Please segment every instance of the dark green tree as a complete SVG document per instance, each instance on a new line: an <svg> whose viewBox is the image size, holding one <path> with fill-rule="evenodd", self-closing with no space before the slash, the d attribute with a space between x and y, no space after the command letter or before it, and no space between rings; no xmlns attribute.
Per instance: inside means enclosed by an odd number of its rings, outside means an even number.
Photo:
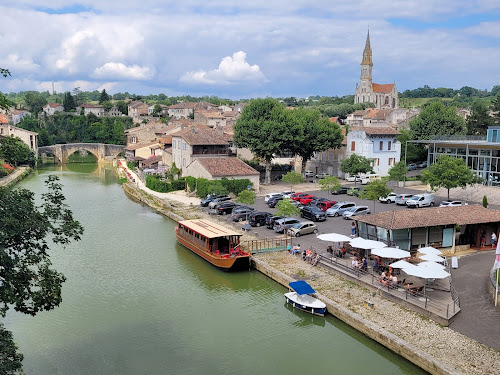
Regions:
<svg viewBox="0 0 500 375"><path fill-rule="evenodd" d="M403 181L408 171L408 166L403 162L405 161L401 161L397 163L389 170L389 178L390 180L400 182L398 181Z"/></svg>
<svg viewBox="0 0 500 375"><path fill-rule="evenodd" d="M21 139L13 137L4 137L0 136L0 157L10 164L16 166L22 164L27 164L33 167L36 163L36 158L34 153Z"/></svg>
<svg viewBox="0 0 500 375"><path fill-rule="evenodd" d="M276 100L271 98L264 99L255 99L249 105L245 107L240 118L237 121L234 127L234 142L237 147L244 147L249 148L254 155L264 160L266 169L265 183L270 185L271 179L271 162L275 155L280 154L282 151L287 150L293 139L285 112L284 106Z"/></svg>
<svg viewBox="0 0 500 375"><path fill-rule="evenodd" d="M236 200L235 201L243 204L247 204L251 205L255 203L256 198L256 194L254 191L250 190L242 190L238 195Z"/></svg>
<svg viewBox="0 0 500 375"><path fill-rule="evenodd" d="M128 115L128 104L121 100L115 103L115 104L119 111L123 113L124 115Z"/></svg>
<svg viewBox="0 0 500 375"><path fill-rule="evenodd" d="M286 112L289 118L288 124L292 131L294 138L287 148L294 154L302 157L302 170L305 170L307 161L311 159L315 152L320 152L335 148L340 148L343 137L342 133L338 124L330 122L328 118L322 117L319 111L302 107Z"/></svg>
<svg viewBox="0 0 500 375"><path fill-rule="evenodd" d="M355 154L352 154L347 158L341 161L340 170L344 173L348 173L351 177L357 175L361 173L367 173L372 170L371 159L366 158L366 157ZM355 183L356 186L356 180Z"/></svg>
<svg viewBox="0 0 500 375"><path fill-rule="evenodd" d="M493 113L494 121L494 125L499 126L500 126L500 94L498 94L498 95L494 101L493 101L491 106L491 110Z"/></svg>
<svg viewBox="0 0 500 375"><path fill-rule="evenodd" d="M407 163L419 161L426 159L427 151L425 145L408 142L408 141L412 140L410 130L405 129L401 129L400 134L397 138L401 145L401 160L406 160Z"/></svg>
<svg viewBox="0 0 500 375"><path fill-rule="evenodd" d="M38 92L30 91L31 92L27 92L24 99L26 106L30 112L36 114L42 111L43 107L47 104L47 100L46 99L42 94Z"/></svg>
<svg viewBox="0 0 500 375"><path fill-rule="evenodd" d="M375 204L377 200L381 197L386 197L393 190L386 187L387 180L388 179L384 178L379 180L375 180L366 185L364 189L360 192L359 197L363 199L373 200L373 211L375 214Z"/></svg>
<svg viewBox="0 0 500 375"><path fill-rule="evenodd" d="M65 92L63 102L64 110L68 112L75 109L76 108L75 101L73 97L70 92Z"/></svg>
<svg viewBox="0 0 500 375"><path fill-rule="evenodd" d="M162 113L162 108L160 104L155 104L154 106L153 113L154 115L158 115Z"/></svg>
<svg viewBox="0 0 500 375"><path fill-rule="evenodd" d="M111 100L111 98L107 93L105 89L104 88L100 94L99 100L99 104L104 104L102 103L107 102Z"/></svg>
<svg viewBox="0 0 500 375"><path fill-rule="evenodd" d="M467 135L486 135L488 127L494 125L495 119L488 114L488 109L486 105L482 102L477 100L473 102L471 109L471 115L466 118Z"/></svg>
<svg viewBox="0 0 500 375"><path fill-rule="evenodd" d="M8 110L11 105L10 101L8 100L2 92L0 92L0 109L7 110ZM0 75L2 75L4 77L10 76L10 74L9 70L2 68L0 68Z"/></svg>
<svg viewBox="0 0 500 375"><path fill-rule="evenodd" d="M45 183L49 191L42 195L42 205L36 206L33 192L25 189L16 189L0 188L0 265L0 278L1 282L0 295L0 314L3 318L11 306L17 311L34 316L40 311L53 309L61 303L61 287L65 279L64 275L51 268L51 263L49 253L50 243L65 246L74 240L79 241L83 232L83 228L78 221L74 220L71 210L67 207L60 182L56 176L49 176ZM1 373L11 375L18 374L21 369L22 355L18 353L11 334L0 324L0 365Z"/></svg>
<svg viewBox="0 0 500 375"><path fill-rule="evenodd" d="M465 134L465 121L456 112L456 107L445 107L443 103L435 101L423 108L421 112L417 117L410 121L409 125L412 139L425 140L430 138L435 135L456 135Z"/></svg>
<svg viewBox="0 0 500 375"><path fill-rule="evenodd" d="M450 189L460 187L465 189L467 185L471 185L482 182L482 179L476 176L467 166L465 162L462 158L457 158L445 155L441 155L437 160L437 161L422 172L422 181L430 185L433 190L436 190L441 187L446 188L448 193L447 195L449 200L449 193Z"/></svg>
<svg viewBox="0 0 500 375"><path fill-rule="evenodd" d="M300 209L292 203L292 199L286 198L284 199L279 201L276 205L277 211L276 215L286 217L296 216L300 215Z"/></svg>

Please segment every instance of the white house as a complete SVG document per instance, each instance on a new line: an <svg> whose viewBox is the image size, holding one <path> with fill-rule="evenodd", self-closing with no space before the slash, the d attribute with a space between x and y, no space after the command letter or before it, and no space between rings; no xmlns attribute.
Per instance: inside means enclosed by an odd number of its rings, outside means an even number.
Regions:
<svg viewBox="0 0 500 375"><path fill-rule="evenodd" d="M57 112L62 112L64 111L64 107L62 104L58 103L47 103L42 109L44 110L42 111L48 115L54 115L56 111Z"/></svg>
<svg viewBox="0 0 500 375"><path fill-rule="evenodd" d="M369 126L365 127L354 127L350 129L347 135L346 159L352 154L356 154L373 160L372 164L374 172L383 176L387 175L390 168L400 161L401 153L401 145L397 138L400 133L391 127L387 126L383 127Z"/></svg>

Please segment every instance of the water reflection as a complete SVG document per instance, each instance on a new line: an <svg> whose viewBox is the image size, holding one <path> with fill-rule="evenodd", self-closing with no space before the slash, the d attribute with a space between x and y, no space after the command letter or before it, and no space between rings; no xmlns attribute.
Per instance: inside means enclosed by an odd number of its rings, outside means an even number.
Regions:
<svg viewBox="0 0 500 375"><path fill-rule="evenodd" d="M325 327L326 322L324 317L317 316L299 310L295 308L291 305L285 302L284 305L285 308L295 315L298 319L293 322L292 325L298 327L304 327L312 325L323 327Z"/></svg>
<svg viewBox="0 0 500 375"><path fill-rule="evenodd" d="M87 163L77 162L79 163L71 162L73 163L68 163L63 166L65 166L67 170L74 172L81 173L93 173L98 169L99 165L100 164L94 163Z"/></svg>

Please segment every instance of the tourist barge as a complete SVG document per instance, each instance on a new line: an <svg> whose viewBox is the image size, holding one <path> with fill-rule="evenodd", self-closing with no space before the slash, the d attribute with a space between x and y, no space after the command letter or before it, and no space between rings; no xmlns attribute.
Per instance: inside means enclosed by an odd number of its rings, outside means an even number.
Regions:
<svg viewBox="0 0 500 375"><path fill-rule="evenodd" d="M241 234L211 221L202 219L189 220L179 221L175 231L178 242L215 266L225 271L231 271L250 268L250 262L251 254L244 251L240 246L240 242Z"/></svg>

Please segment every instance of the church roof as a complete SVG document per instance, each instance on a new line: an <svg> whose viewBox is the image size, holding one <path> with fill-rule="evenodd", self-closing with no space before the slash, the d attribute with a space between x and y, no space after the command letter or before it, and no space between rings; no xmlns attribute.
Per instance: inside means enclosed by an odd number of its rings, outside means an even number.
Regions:
<svg viewBox="0 0 500 375"><path fill-rule="evenodd" d="M379 93L387 94L391 93L392 90L394 86L394 84L380 84L374 83L372 84L373 90L374 92Z"/></svg>
<svg viewBox="0 0 500 375"><path fill-rule="evenodd" d="M372 60L372 52L371 48L370 43L369 31L368 30L365 46L363 53L363 58L361 64L362 65L368 65L372 66L373 65Z"/></svg>

